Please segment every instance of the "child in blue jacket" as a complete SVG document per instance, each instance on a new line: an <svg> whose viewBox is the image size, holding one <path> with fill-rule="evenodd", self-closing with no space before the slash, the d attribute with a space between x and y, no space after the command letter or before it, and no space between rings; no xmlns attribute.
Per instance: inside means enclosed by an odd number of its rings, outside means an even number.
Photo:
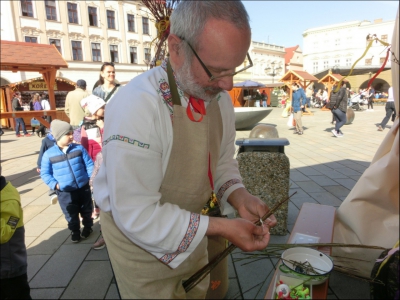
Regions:
<svg viewBox="0 0 400 300"><path fill-rule="evenodd" d="M92 160L82 145L72 143L73 139L73 127L68 123L57 119L52 121L51 125L52 135L56 141L56 145L50 148L43 154L40 173L43 180L51 189L55 190L58 197L58 201L68 223L68 227L71 231L71 238L72 242L78 242L83 238L87 238L92 232L93 221L92 216L92 201L89 180L93 170L94 165ZM80 222L79 215L81 215L83 228L82 233L80 230Z"/></svg>

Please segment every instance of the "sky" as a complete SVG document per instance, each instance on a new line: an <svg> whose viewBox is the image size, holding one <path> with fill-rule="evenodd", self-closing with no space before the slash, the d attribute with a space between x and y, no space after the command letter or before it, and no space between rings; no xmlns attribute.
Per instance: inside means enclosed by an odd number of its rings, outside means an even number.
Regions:
<svg viewBox="0 0 400 300"><path fill-rule="evenodd" d="M252 30L252 41L268 43L286 47L292 47L298 45L303 49L303 38L302 33L306 30L311 28L330 25L343 22L362 20L374 21L381 18L385 21L395 20L397 12L399 6L398 1L252 1L242 0L243 3L250 17L250 23Z"/></svg>

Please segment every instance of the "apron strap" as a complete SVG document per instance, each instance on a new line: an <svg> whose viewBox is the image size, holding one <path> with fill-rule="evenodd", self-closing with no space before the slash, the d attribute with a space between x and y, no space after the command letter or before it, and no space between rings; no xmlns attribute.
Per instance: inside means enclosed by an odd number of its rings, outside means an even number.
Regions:
<svg viewBox="0 0 400 300"><path fill-rule="evenodd" d="M173 75L171 66L169 61L168 59L167 66L167 72L170 88L173 104L181 106L181 101L178 93L177 86L176 82Z"/></svg>

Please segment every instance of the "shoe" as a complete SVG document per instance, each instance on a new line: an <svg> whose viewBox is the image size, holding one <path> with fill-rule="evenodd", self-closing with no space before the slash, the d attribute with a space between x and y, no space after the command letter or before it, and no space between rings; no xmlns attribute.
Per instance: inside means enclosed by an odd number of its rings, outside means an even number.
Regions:
<svg viewBox="0 0 400 300"><path fill-rule="evenodd" d="M50 201L52 205L53 205L57 204L58 200L58 196L57 195L53 195L50 197Z"/></svg>
<svg viewBox="0 0 400 300"><path fill-rule="evenodd" d="M28 133L23 135L25 136L23 137L30 137L32 135Z"/></svg>
<svg viewBox="0 0 400 300"><path fill-rule="evenodd" d="M381 125L378 126L378 131L383 131L383 127L382 129Z"/></svg>
<svg viewBox="0 0 400 300"><path fill-rule="evenodd" d="M294 134L298 134L299 133L296 129L293 133Z"/></svg>
<svg viewBox="0 0 400 300"><path fill-rule="evenodd" d="M74 243L76 243L80 241L81 239L81 234L79 230L77 231L72 231L71 234L71 241Z"/></svg>
<svg viewBox="0 0 400 300"><path fill-rule="evenodd" d="M16 137L21 137L21 135L20 134L16 134Z"/></svg>
<svg viewBox="0 0 400 300"><path fill-rule="evenodd" d="M338 135L338 134L334 128L331 132L333 133L333 135L337 137Z"/></svg>
<svg viewBox="0 0 400 300"><path fill-rule="evenodd" d="M105 248L106 244L104 238L100 238L97 242L92 245L92 248L95 250L100 250L104 248Z"/></svg>
<svg viewBox="0 0 400 300"><path fill-rule="evenodd" d="M92 214L93 221L94 220L95 220L99 217L100 211L100 209L99 208L95 208Z"/></svg>
<svg viewBox="0 0 400 300"><path fill-rule="evenodd" d="M85 239L88 238L93 231L90 227L84 227L81 234L81 237Z"/></svg>
<svg viewBox="0 0 400 300"><path fill-rule="evenodd" d="M344 136L343 133L339 133L335 136L339 137L343 137Z"/></svg>
<svg viewBox="0 0 400 300"><path fill-rule="evenodd" d="M300 135L303 135L303 131L301 131L297 133Z"/></svg>
<svg viewBox="0 0 400 300"><path fill-rule="evenodd" d="M4 131L2 129L0 132L0 136L4 134Z"/></svg>

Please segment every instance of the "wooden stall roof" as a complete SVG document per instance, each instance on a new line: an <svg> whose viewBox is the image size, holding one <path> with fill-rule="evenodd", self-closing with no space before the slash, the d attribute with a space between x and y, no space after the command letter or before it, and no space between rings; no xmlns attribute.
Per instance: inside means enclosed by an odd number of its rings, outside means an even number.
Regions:
<svg viewBox="0 0 400 300"><path fill-rule="evenodd" d="M14 72L21 71L35 71L40 72L50 68L53 69L68 68L68 64L57 50L54 45L49 45L34 43L18 42L1 40L1 53L0 58L2 70L9 70Z"/></svg>
<svg viewBox="0 0 400 300"><path fill-rule="evenodd" d="M26 80L13 83L10 83L5 86L7 86L11 87L13 89L20 85L21 85L32 82L36 81L40 81L43 80L43 77L39 77L35 78L29 79ZM75 87L76 87L76 82L70 80L65 78L60 77L56 77L55 80L59 82L64 82Z"/></svg>
<svg viewBox="0 0 400 300"><path fill-rule="evenodd" d="M333 79L333 81L338 82L341 80L342 80L343 76L339 74L336 74L328 72L328 74L327 74L318 81L318 83L324 83L329 81L329 79Z"/></svg>
<svg viewBox="0 0 400 300"><path fill-rule="evenodd" d="M286 74L282 76L282 77L279 81L283 82L288 81L298 80L303 81L318 81L318 78L317 78L305 71L293 70L289 70ZM293 78L296 77L298 78Z"/></svg>

